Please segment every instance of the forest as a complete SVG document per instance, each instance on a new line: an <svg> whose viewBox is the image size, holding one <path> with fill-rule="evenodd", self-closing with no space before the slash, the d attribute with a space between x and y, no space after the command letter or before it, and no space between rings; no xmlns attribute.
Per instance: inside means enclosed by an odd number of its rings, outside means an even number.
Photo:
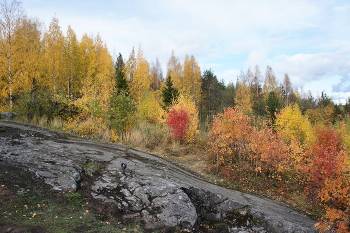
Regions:
<svg viewBox="0 0 350 233"><path fill-rule="evenodd" d="M130 48L131 52L125 58L121 54L113 58L100 35L92 36L85 34L79 39L71 27L63 32L58 19L54 17L47 29L38 19L27 17L21 4L16 1L2 1L0 12L0 112L16 112L17 120L68 132L76 135L129 145L136 138L150 150L167 145L174 145L206 148L206 169L223 178L240 184L239 188L248 191L262 189L301 205L308 203L312 208L302 210L319 219L316 228L321 232L332 231L341 233L350 232L350 99L343 105L335 104L326 93L316 98L309 92L294 88L288 74L284 75L282 84L278 82L271 66L267 66L264 73L258 66L241 72L235 83L226 84L217 77L211 69L202 71L193 55L186 55L182 61L172 52L167 63L167 70L163 73L160 61L150 62L145 59L141 45L138 49Z"/></svg>

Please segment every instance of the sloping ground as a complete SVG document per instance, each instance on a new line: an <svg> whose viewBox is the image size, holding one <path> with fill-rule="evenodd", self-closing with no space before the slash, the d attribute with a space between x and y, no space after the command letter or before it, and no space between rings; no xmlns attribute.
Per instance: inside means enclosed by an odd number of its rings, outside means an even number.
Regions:
<svg viewBox="0 0 350 233"><path fill-rule="evenodd" d="M0 158L3 162L21 165L33 172L47 184L51 185L53 189L62 192L67 192L71 190L83 190L94 204L98 212L118 216L123 220L142 220L145 231L157 231L179 230L201 232L316 232L313 227L315 222L281 203L268 199L233 190L226 189L212 184L195 174L159 157L134 150L124 148L114 144L106 144L68 139L54 132L26 125L4 121L0 121Z"/></svg>

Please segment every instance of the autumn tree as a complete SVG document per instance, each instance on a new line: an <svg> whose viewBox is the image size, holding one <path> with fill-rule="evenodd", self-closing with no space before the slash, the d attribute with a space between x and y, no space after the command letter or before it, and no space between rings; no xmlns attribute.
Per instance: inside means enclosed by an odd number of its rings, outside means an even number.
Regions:
<svg viewBox="0 0 350 233"><path fill-rule="evenodd" d="M6 0L2 0L0 4L0 49L1 75L0 88L2 89L1 93L3 98L8 98L10 107L11 109L13 106L13 99L14 77L17 71L15 67L17 63L14 61L14 57L21 46L20 41L14 35L16 29L20 24L24 17L24 13L20 2L13 0L10 2Z"/></svg>
<svg viewBox="0 0 350 233"><path fill-rule="evenodd" d="M193 143L197 137L199 132L198 128L199 122L198 113L198 109L191 97L180 95L177 102L172 106L169 108L169 112L175 109L179 112L182 108L189 116L188 129L187 127L186 134L186 138L185 142L189 143ZM167 116L167 120L168 118L170 116Z"/></svg>
<svg viewBox="0 0 350 233"><path fill-rule="evenodd" d="M89 107L89 103L94 97L95 91L95 87L96 81L95 83L96 69L96 52L94 47L94 43L93 39L86 34L84 34L81 39L79 45L79 52L81 56L80 62L82 67L79 70L79 74L81 81L83 85L81 90L82 92L82 97L78 101L79 106L87 113L90 113Z"/></svg>
<svg viewBox="0 0 350 233"><path fill-rule="evenodd" d="M133 47L128 59L126 62L124 69L125 75L128 82L131 82L133 79L136 66L136 57L134 47Z"/></svg>
<svg viewBox="0 0 350 233"><path fill-rule="evenodd" d="M286 177L286 174L290 173L291 168L290 164L291 158L290 147L286 144L283 137L280 133L275 131L267 121L263 121L258 125L253 125L249 135L248 148L248 154L247 159L251 165L254 169L253 171L257 174L263 175L266 178L278 180L279 182L282 181L282 176Z"/></svg>
<svg viewBox="0 0 350 233"><path fill-rule="evenodd" d="M137 54L136 60L135 67L132 79L130 81L130 93L138 105L140 103L143 92L147 90L150 90L151 83L150 76L150 67L148 61L144 58L143 53L143 52L140 45L140 47Z"/></svg>
<svg viewBox="0 0 350 233"><path fill-rule="evenodd" d="M316 226L322 232L330 231L342 233L350 230L350 222L349 215L350 211L349 207L350 191L350 180L347 174L350 172L350 163L349 158L344 146L340 133L329 127L316 128L316 139L312 145L310 153L312 155L305 171L308 176L308 180L306 190L312 200L317 200L326 207L326 214Z"/></svg>
<svg viewBox="0 0 350 233"><path fill-rule="evenodd" d="M159 61L157 57L156 60L156 61L152 63L150 72L151 86L152 90L155 91L160 90L161 86L161 83L164 81L162 69Z"/></svg>
<svg viewBox="0 0 350 233"><path fill-rule="evenodd" d="M192 96L191 97L196 105L200 105L199 104L201 97L201 73L200 68L196 60L192 54L192 56L186 55L183 66L183 76L181 84L181 87L179 87L179 92L184 95L188 96Z"/></svg>
<svg viewBox="0 0 350 233"><path fill-rule="evenodd" d="M263 87L263 91L265 100L267 100L268 99L271 92L273 91L275 95L279 100L280 98L281 91L274 73L271 67L269 66L267 66L265 74L265 79Z"/></svg>
<svg viewBox="0 0 350 233"><path fill-rule="evenodd" d="M41 24L37 21L39 20L26 18L21 21L20 25L16 29L14 35L22 46L17 49L17 54L13 57L17 64L17 71L13 82L14 86L13 90L17 93L17 97L24 92L32 92L40 86L41 78L40 64L42 61L42 48L41 37L42 35L40 30Z"/></svg>
<svg viewBox="0 0 350 233"><path fill-rule="evenodd" d="M329 123L334 122L334 110L335 110L333 101L326 94L322 92L321 96L318 100L316 106L314 107L316 108L308 109L305 113L313 124L320 123Z"/></svg>
<svg viewBox="0 0 350 233"><path fill-rule="evenodd" d="M231 107L224 109L223 113L221 113L215 116L213 122L210 132L210 136L211 140L210 143L211 149L216 155L216 163L219 165L224 165L236 164L244 160L247 154L245 153L247 148L252 129L249 116L244 113L244 109L242 105L238 105L234 108Z"/></svg>
<svg viewBox="0 0 350 233"><path fill-rule="evenodd" d="M44 35L44 55L46 62L42 65L44 65L46 71L45 73L47 85L54 95L57 95L60 89L67 85L64 85L63 70L62 72L64 57L63 58L64 44L64 37L59 24L59 20L57 18L53 18L50 24L49 29Z"/></svg>
<svg viewBox="0 0 350 233"><path fill-rule="evenodd" d="M104 117L107 111L108 111L109 99L114 87L113 76L114 69L113 68L113 60L108 51L106 46L99 35L94 38L90 38L87 34L84 34L79 44L79 50L81 54L81 63L82 67L80 70L80 74L84 85L82 89L83 96L78 102L85 111L95 117Z"/></svg>
<svg viewBox="0 0 350 233"><path fill-rule="evenodd" d="M283 108L277 116L276 123L276 127L284 136L289 143L292 140L296 140L301 143L309 144L313 141L312 126L307 117L303 115L298 104L294 104L287 107Z"/></svg>
<svg viewBox="0 0 350 233"><path fill-rule="evenodd" d="M141 121L145 121L150 123L154 123L158 124L163 123L163 119L165 114L165 112L161 105L160 101L157 98L155 92L150 90L147 90L142 94L140 103L138 106L138 119Z"/></svg>
<svg viewBox="0 0 350 233"><path fill-rule="evenodd" d="M113 59L109 52L106 44L102 40L101 36L98 34L94 39L94 47L96 55L96 72L95 76L96 84L94 96L98 98L97 99L103 115L107 112L108 108L109 100L111 94L114 90L114 83L113 76L114 72L113 65Z"/></svg>
<svg viewBox="0 0 350 233"><path fill-rule="evenodd" d="M238 82L237 80L235 94L235 98L234 102L239 105L243 106L245 112L251 112L252 110L251 95L249 87L247 83L245 82Z"/></svg>
<svg viewBox="0 0 350 233"><path fill-rule="evenodd" d="M63 52L64 56L63 63L63 67L65 72L66 92L68 98L75 99L79 96L79 92L81 88L81 82L79 74L80 64L80 60L79 43L77 39L76 35L73 29L69 25L68 27L66 35L64 39L64 47Z"/></svg>
<svg viewBox="0 0 350 233"><path fill-rule="evenodd" d="M176 87L179 91L182 87L183 71L183 70L178 58L175 55L174 51L173 50L172 53L169 59L167 66L167 77L171 76L175 89Z"/></svg>

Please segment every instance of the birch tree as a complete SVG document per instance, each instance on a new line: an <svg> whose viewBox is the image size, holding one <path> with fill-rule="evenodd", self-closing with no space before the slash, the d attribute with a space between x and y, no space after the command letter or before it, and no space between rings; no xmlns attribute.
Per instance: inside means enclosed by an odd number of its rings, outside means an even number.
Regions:
<svg viewBox="0 0 350 233"><path fill-rule="evenodd" d="M163 74L161 66L159 61L157 57L156 60L153 64L152 62L150 74L151 76L151 88L155 91L160 90L161 86L161 83L164 82Z"/></svg>
<svg viewBox="0 0 350 233"><path fill-rule="evenodd" d="M18 49L14 57L14 63L16 67L17 72L14 76L13 83L13 91L18 95L24 92L32 92L40 86L41 79L40 70L40 65L42 52L41 33L41 23L36 19L31 19L25 18L16 29L14 34L17 40L21 45Z"/></svg>
<svg viewBox="0 0 350 233"><path fill-rule="evenodd" d="M265 75L265 79L263 87L263 91L265 100L267 100L271 92L273 91L276 96L279 97L280 97L280 89L278 86L277 80L275 75L271 67L269 66L267 66Z"/></svg>
<svg viewBox="0 0 350 233"><path fill-rule="evenodd" d="M125 65L124 70L126 78L129 81L127 82L131 82L133 78L136 66L136 59L135 54L134 47L133 47L128 59Z"/></svg>
<svg viewBox="0 0 350 233"><path fill-rule="evenodd" d="M181 63L180 63L178 58L175 55L174 51L172 51L172 53L169 59L167 66L167 77L171 76L173 83L174 87L178 89L178 90L182 89L183 70L182 69Z"/></svg>
<svg viewBox="0 0 350 233"><path fill-rule="evenodd" d="M201 73L200 68L194 56L192 55L193 56L186 55L184 62L183 68L183 72L182 87L179 92L185 95L190 96L196 105L198 106L201 98Z"/></svg>
<svg viewBox="0 0 350 233"><path fill-rule="evenodd" d="M81 89L81 83L79 79L80 56L79 47L79 43L77 39L76 35L73 29L69 26L66 34L67 34L64 41L64 65L66 88L66 93L68 97L69 98L73 98L73 99L77 98L77 92L78 94L80 87Z"/></svg>
<svg viewBox="0 0 350 233"><path fill-rule="evenodd" d="M14 35L16 29L24 18L24 12L20 2L13 0L10 2L6 0L0 1L0 51L1 75L0 87L1 89L2 97L8 99L11 110L13 106L13 91L14 77L16 72L13 59L18 50L21 45L17 39Z"/></svg>
<svg viewBox="0 0 350 233"><path fill-rule="evenodd" d="M135 70L134 71L133 78L130 82L130 88L131 96L133 97L137 104L140 104L141 99L142 95L146 90L150 90L151 83L150 76L150 67L148 61L144 58L142 50L140 46L138 53L137 53Z"/></svg>
<svg viewBox="0 0 350 233"><path fill-rule="evenodd" d="M48 84L54 95L57 95L60 88L64 86L63 74L62 70L63 64L64 39L64 37L59 24L59 20L57 18L53 18L50 24L49 29L44 36L44 51L45 61L44 65L46 68L46 80Z"/></svg>

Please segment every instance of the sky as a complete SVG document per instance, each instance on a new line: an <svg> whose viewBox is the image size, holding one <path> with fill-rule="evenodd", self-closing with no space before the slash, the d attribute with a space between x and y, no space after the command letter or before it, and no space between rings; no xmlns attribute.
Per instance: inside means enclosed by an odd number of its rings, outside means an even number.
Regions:
<svg viewBox="0 0 350 233"><path fill-rule="evenodd" d="M93 37L99 33L115 59L120 52L126 61L133 47L137 50L141 47L147 60L153 63L157 57L163 68L163 73L166 74L166 66L173 50L182 63L187 53L195 57L202 71L211 69L218 78L227 84L231 82L235 83L242 70L246 72L248 68L253 69L257 64L264 75L267 66L272 67L278 81L283 82L284 74L288 74L294 87L306 92L310 90L315 98L324 92L337 103L344 103L350 96L350 0L126 0L21 0L24 9L29 17L36 17L48 27L53 17L58 18L63 32L66 32L69 24L80 39L84 32Z"/></svg>

